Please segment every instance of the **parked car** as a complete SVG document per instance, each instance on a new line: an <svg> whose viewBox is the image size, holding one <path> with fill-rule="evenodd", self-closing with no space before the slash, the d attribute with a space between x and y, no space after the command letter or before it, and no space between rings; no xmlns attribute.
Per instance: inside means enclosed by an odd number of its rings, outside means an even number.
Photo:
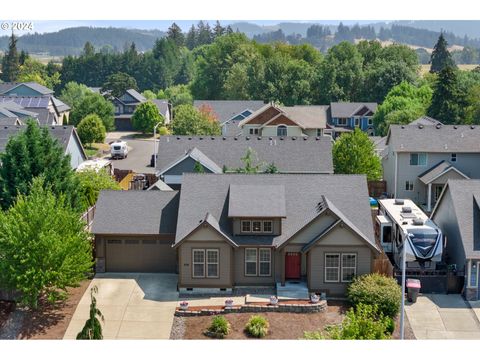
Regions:
<svg viewBox="0 0 480 360"><path fill-rule="evenodd" d="M127 142L123 141L116 141L110 145L111 157L112 159L116 159L120 158L122 159L127 158L128 154L128 149Z"/></svg>

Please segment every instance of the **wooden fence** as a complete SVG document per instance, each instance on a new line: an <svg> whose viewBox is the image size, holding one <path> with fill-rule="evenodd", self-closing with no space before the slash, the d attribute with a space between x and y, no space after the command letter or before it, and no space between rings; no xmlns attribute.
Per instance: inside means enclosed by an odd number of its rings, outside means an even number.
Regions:
<svg viewBox="0 0 480 360"><path fill-rule="evenodd" d="M379 181L368 181L368 187L369 195L372 197L377 198L381 196L382 194L386 193L386 181L381 180Z"/></svg>
<svg viewBox="0 0 480 360"><path fill-rule="evenodd" d="M382 274L389 277L393 276L393 267L390 261L386 256L382 254L383 255L378 258L373 260L373 272L376 273Z"/></svg>
<svg viewBox="0 0 480 360"><path fill-rule="evenodd" d="M96 206L94 205L88 209L85 213L83 213L80 219L86 222L86 228L89 232L91 229L91 227L94 219Z"/></svg>

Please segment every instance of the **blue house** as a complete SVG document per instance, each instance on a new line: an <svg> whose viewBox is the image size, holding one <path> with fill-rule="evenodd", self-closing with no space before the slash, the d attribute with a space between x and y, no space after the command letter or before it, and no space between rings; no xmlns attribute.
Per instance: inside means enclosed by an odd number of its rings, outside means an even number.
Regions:
<svg viewBox="0 0 480 360"><path fill-rule="evenodd" d="M330 114L328 124L333 129L334 137L336 137L339 133L352 131L355 128L359 128L370 135L374 135L373 122L373 116L377 107L377 103L340 102L332 102L330 105Z"/></svg>

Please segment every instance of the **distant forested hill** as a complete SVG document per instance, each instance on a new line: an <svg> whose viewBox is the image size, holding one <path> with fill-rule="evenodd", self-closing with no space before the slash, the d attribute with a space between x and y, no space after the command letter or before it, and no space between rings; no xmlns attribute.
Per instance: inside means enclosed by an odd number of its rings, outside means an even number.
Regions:
<svg viewBox="0 0 480 360"><path fill-rule="evenodd" d="M19 49L24 50L30 53L47 53L54 56L76 55L80 54L85 43L89 41L93 44L96 49L102 49L105 51L123 51L125 44L130 44L134 42L138 51L145 51L153 48L154 43L157 38L164 36L164 32L157 30L144 30L134 29L112 28L75 27L61 30L56 32L41 34L36 33L24 35L19 38L17 45ZM0 50L4 51L8 46L8 36L2 36L0 39Z"/></svg>

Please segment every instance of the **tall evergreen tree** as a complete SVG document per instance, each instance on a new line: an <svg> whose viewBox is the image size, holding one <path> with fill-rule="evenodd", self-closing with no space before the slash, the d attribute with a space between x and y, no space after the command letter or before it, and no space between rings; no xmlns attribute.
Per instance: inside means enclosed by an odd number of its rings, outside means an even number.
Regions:
<svg viewBox="0 0 480 360"><path fill-rule="evenodd" d="M93 45L93 44L88 41L84 44L83 55L86 57L90 57L94 55L95 53L95 49Z"/></svg>
<svg viewBox="0 0 480 360"><path fill-rule="evenodd" d="M213 34L215 38L221 36L225 33L225 28L221 26L220 22L217 20L215 25L213 29Z"/></svg>
<svg viewBox="0 0 480 360"><path fill-rule="evenodd" d="M464 123L465 96L461 91L459 87L456 70L452 66L447 66L439 72L434 88L431 105L428 110L428 116L432 117L439 120L445 124L459 124Z"/></svg>
<svg viewBox="0 0 480 360"><path fill-rule="evenodd" d="M207 22L206 25L203 21L199 21L197 28L198 35L197 40L197 46L200 45L210 44L212 41L212 34L210 26Z"/></svg>
<svg viewBox="0 0 480 360"><path fill-rule="evenodd" d="M174 22L168 29L167 33L167 37L173 41L179 47L184 45L185 41L185 37L180 27Z"/></svg>
<svg viewBox="0 0 480 360"><path fill-rule="evenodd" d="M197 41L197 34L195 26L192 23L192 25L186 36L185 43L186 47L190 50L191 50L196 47Z"/></svg>
<svg viewBox="0 0 480 360"><path fill-rule="evenodd" d="M431 57L430 61L431 65L430 72L433 73L440 73L444 68L448 66L453 67L457 67L456 66L448 49L448 44L443 35L443 33L441 33L436 44L435 45Z"/></svg>
<svg viewBox="0 0 480 360"><path fill-rule="evenodd" d="M16 44L18 39L15 36L13 31L9 41L9 47L4 56L2 62L2 70L1 79L6 82L11 82L16 81L19 75L20 69L20 58L17 49Z"/></svg>
<svg viewBox="0 0 480 360"><path fill-rule="evenodd" d="M225 31L226 34L232 34L234 32L231 26L229 25L228 25Z"/></svg>

